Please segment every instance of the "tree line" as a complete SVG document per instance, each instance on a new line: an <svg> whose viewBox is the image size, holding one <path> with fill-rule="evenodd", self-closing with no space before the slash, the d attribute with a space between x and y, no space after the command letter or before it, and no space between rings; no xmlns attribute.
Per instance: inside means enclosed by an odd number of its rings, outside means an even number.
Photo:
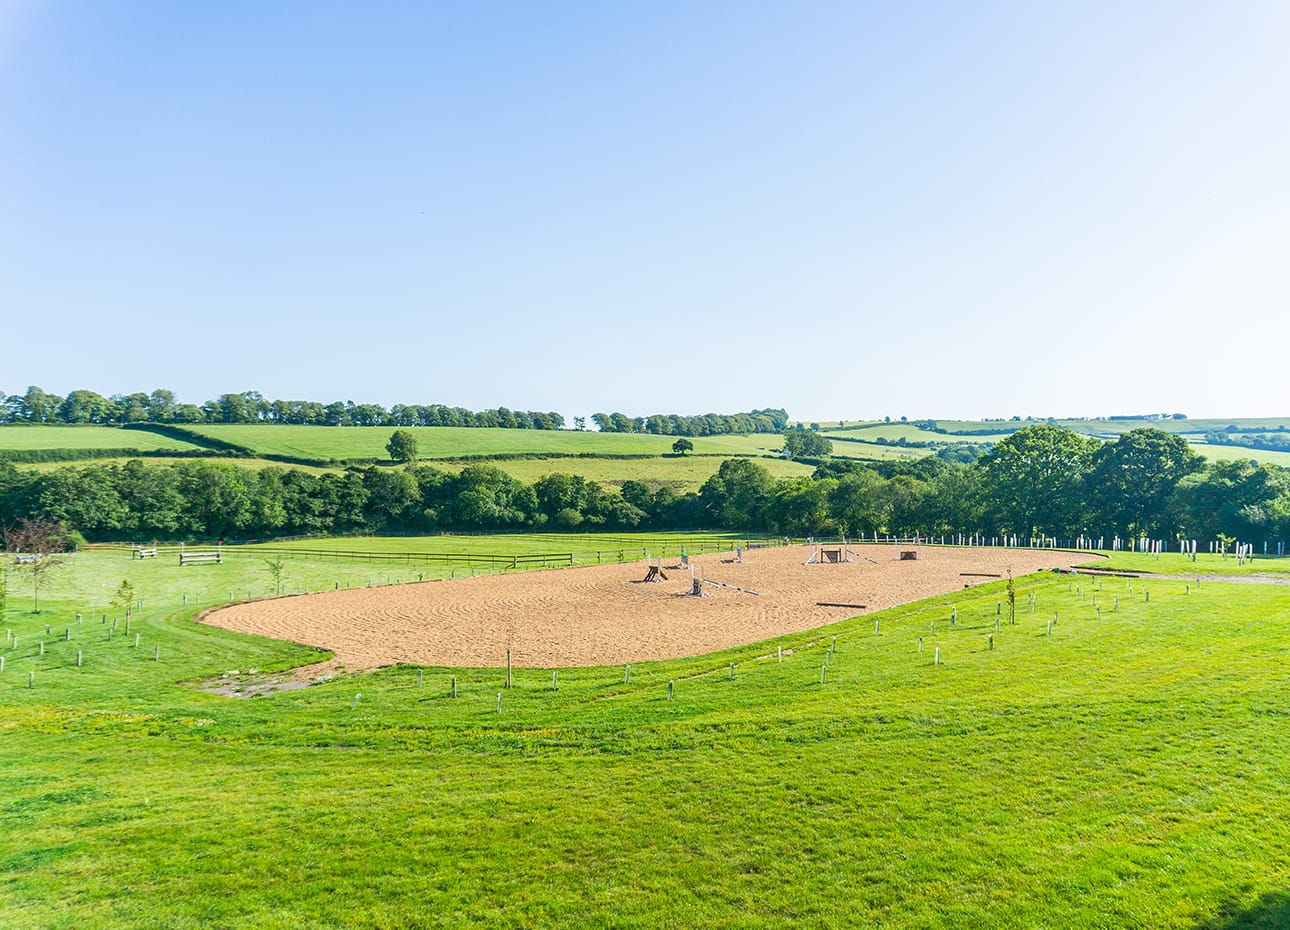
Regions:
<svg viewBox="0 0 1290 930"><path fill-rule="evenodd" d="M680 436L704 436L730 434L773 433L783 432L788 422L788 413L780 408L767 408L736 414L707 414L695 416L684 416L676 414L658 414L633 418L621 413L594 413L591 418L600 432L635 433Z"/></svg>
<svg viewBox="0 0 1290 930"><path fill-rule="evenodd" d="M90 390L74 390L64 398L31 385L22 395L7 396L0 392L0 423L124 425L130 423L185 424L243 424L262 423L340 426L449 426L555 430L565 428L564 416L554 412L510 410L506 407L477 411L443 405L397 404L388 409L378 404L337 401L326 404L314 401L270 400L255 391L223 394L202 404L180 403L173 391L158 389L148 393L117 394L107 397Z"/></svg>
<svg viewBox="0 0 1290 930"><path fill-rule="evenodd" d="M121 425L133 423L182 424L245 424L262 423L329 426L460 427L557 430L565 428L565 418L557 412L512 410L505 407L477 411L439 404L397 404L388 409L371 403L270 400L255 391L222 394L199 405L182 402L168 389L105 396L90 390L77 389L62 397L31 385L23 394L7 395L0 391L0 423ZM789 420L783 409L764 409L745 413L686 416L673 414L631 418L621 413L593 413L592 420L601 431L683 436L781 432ZM574 417L574 429L586 429L586 417Z"/></svg>
<svg viewBox="0 0 1290 930"><path fill-rule="evenodd" d="M1206 463L1179 437L1153 429L1136 429L1107 444L1054 426L1038 425L1015 432L973 463L954 463L933 456L912 462L825 461L808 477L777 480L753 458L728 458L697 493L626 480L617 490L572 474L550 474L529 485L488 464L473 464L453 473L422 464L397 469L374 467L319 474L273 467L257 470L202 459L151 466L143 461L70 467L37 474L0 462L0 527L14 527L24 518L53 520L93 540L237 539L334 533L534 530L718 528L794 535L965 534L1037 536L1125 538L1279 540L1290 536L1290 470L1243 460Z"/></svg>

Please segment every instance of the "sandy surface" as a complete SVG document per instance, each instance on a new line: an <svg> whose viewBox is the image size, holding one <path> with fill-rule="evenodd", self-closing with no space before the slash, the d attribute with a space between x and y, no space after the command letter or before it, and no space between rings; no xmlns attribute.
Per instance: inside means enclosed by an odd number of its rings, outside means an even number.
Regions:
<svg viewBox="0 0 1290 930"><path fill-rule="evenodd" d="M705 584L706 597L690 597L690 574L672 558L663 560L668 582L642 584L647 570L642 562L346 590L245 603L211 611L200 619L212 625L327 648L350 670L401 663L447 666L500 667L509 647L516 667L551 668L614 664L697 655L815 628L838 620L993 580L963 573L1018 574L1088 562L1092 554L1020 549L964 549L923 547L920 561L896 561L892 546L856 546L852 550L868 558L837 564L806 564L806 546L750 550L739 565L727 554L691 558L708 579L756 591L757 595ZM818 602L864 605L864 609L818 606Z"/></svg>

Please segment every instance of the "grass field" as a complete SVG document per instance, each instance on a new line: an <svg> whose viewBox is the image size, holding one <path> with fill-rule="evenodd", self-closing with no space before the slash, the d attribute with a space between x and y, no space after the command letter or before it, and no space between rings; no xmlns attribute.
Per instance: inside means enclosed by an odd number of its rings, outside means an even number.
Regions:
<svg viewBox="0 0 1290 930"><path fill-rule="evenodd" d="M427 459L522 454L557 453L595 455L635 454L652 455L670 454L675 437L634 434L480 428L434 427L407 429L417 440L419 457ZM202 435L247 447L261 453L321 459L388 459L387 446L393 427L327 427L260 425L212 425L193 428ZM758 454L783 448L780 435L728 436L692 438L695 453L738 454Z"/></svg>
<svg viewBox="0 0 1290 930"><path fill-rule="evenodd" d="M1211 461L1227 460L1232 461L1253 461L1263 464L1269 464L1290 467L1290 452L1271 450L1252 449L1243 447L1218 444L1211 444L1201 441L1191 441L1191 447L1196 453Z"/></svg>
<svg viewBox="0 0 1290 930"><path fill-rule="evenodd" d="M112 427L90 426L42 426L0 425L0 450L43 450L56 449L89 450L105 449L170 450L192 450L201 448L194 444L142 430L128 430Z"/></svg>
<svg viewBox="0 0 1290 930"><path fill-rule="evenodd" d="M259 471L265 468L292 469L315 474L343 470L338 467L324 467L293 464L289 465L265 459L237 457L224 457L214 455L201 457L198 461L209 462L220 462L243 468ZM21 464L20 468L38 472L46 472L68 467L116 465L120 466L130 461L130 457L96 458L88 460L48 462ZM196 459L186 457L148 456L142 460L149 466L171 465L183 462L192 462Z"/></svg>
<svg viewBox="0 0 1290 930"><path fill-rule="evenodd" d="M834 440L832 457L884 461L917 459L932 454L932 450L883 445L872 443Z"/></svg>
<svg viewBox="0 0 1290 930"><path fill-rule="evenodd" d="M546 475L554 473L577 475L609 487L620 488L626 480L637 480L655 488L665 485L682 492L697 491L704 482L718 471L725 458L709 456L668 456L642 459L567 458L499 460L489 463L523 482L531 484ZM813 473L814 466L779 458L759 458L754 461L776 478L804 477ZM429 463L448 471L458 471L460 466L449 463Z"/></svg>
<svg viewBox="0 0 1290 930"><path fill-rule="evenodd" d="M18 928L662 927L1281 928L1290 920L1290 754L1285 753L1289 588L1151 581L1149 604L1137 583L1112 614L1095 581L1048 575L1020 579L1018 623L1003 621L990 650L1000 583L724 654L636 667L564 671L554 692L549 672L522 671L508 692L497 670L424 669L396 668L268 697L236 700L201 692L192 683L235 669L273 669L318 658L315 651L191 624L194 601L215 602L239 565L174 567L104 552L75 555L38 617L12 591L7 627L19 637L0 676L0 926ZM128 636L88 617L89 601L134 571L145 606ZM794 650L777 664L775 644Z"/></svg>
<svg viewBox="0 0 1290 930"><path fill-rule="evenodd" d="M1175 554L1162 554L1158 557L1143 553L1115 552L1106 560L1098 560L1096 567L1110 570L1195 576L1214 575L1241 576L1274 575L1290 573L1290 558L1265 557L1260 555L1240 566L1235 556L1230 554L1225 556L1198 551L1195 561Z"/></svg>
<svg viewBox="0 0 1290 930"><path fill-rule="evenodd" d="M178 567L178 547L165 547L156 559L133 561L128 545L92 546L89 555L120 571L120 577L98 577L103 573L59 572L56 595L100 607L106 606L123 578L128 578L140 592L164 592L181 602L185 595L190 603L238 600L272 595L276 589L265 560L282 556L284 594L455 577L477 572L506 571L513 557L552 556L549 566L639 560L646 554L676 554L683 548L693 552L726 551L749 537L730 533L660 533L573 533L405 536L332 536L222 547L223 564ZM98 579L98 587L85 586L85 578Z"/></svg>
<svg viewBox="0 0 1290 930"><path fill-rule="evenodd" d="M1280 426L1290 430L1290 418L1274 417L1275 418L1187 419L1182 420L1164 419L1160 420L1138 419L1113 420L1103 419L1055 419L1053 423L1088 435L1113 436L1138 428L1154 428L1169 432L1202 435L1208 432L1225 430L1230 424L1240 428L1276 429ZM1009 432L1049 421L1045 418L1015 421L983 421L937 420L938 427L953 433L984 430Z"/></svg>
<svg viewBox="0 0 1290 930"><path fill-rule="evenodd" d="M503 459L488 463L530 485L544 475L555 473L578 475L608 487L620 488L626 480L639 480L655 488L666 485L680 491L696 491L727 459L716 456L661 456L641 459L565 458ZM315 474L341 470L339 466L329 468L282 463L264 459L211 457L202 461L220 461L240 467L258 470L268 467L299 470ZM778 458L760 458L755 461L778 479L811 475L814 466ZM128 458L96 459L89 462L53 462L25 464L21 468L42 472L84 464L103 465L124 465ZM148 465L168 465L193 459L149 457L145 460ZM436 461L429 464L453 474L463 467L460 463Z"/></svg>
<svg viewBox="0 0 1290 930"><path fill-rule="evenodd" d="M993 442L1006 437L1008 433L998 433L988 436L958 437L919 428L911 424L901 423L879 423L843 429L821 429L822 434L835 438L850 439L872 439L881 438L893 442L903 438L907 441L949 443L969 440L975 442Z"/></svg>

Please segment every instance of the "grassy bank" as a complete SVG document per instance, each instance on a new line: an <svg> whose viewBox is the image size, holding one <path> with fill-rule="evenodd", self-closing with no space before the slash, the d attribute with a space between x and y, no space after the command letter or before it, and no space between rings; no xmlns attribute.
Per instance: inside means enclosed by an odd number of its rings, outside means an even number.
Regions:
<svg viewBox="0 0 1290 930"><path fill-rule="evenodd" d="M202 692L193 683L232 669L273 669L319 657L316 651L193 625L195 603L218 600L231 571L253 571L252 561L178 569L102 552L74 556L37 616L12 588L7 626L19 639L0 675L0 926L20 928L572 927L1032 927L1277 928L1290 916L1289 756L1285 751L1289 588L1174 581L1139 581L1046 575L1020 579L1016 624L1009 623L1002 582L712 656L635 667L562 671L523 670L508 691L498 669L420 669L398 667L269 697L235 700ZM90 603L134 570L145 605L128 634L88 615Z"/></svg>

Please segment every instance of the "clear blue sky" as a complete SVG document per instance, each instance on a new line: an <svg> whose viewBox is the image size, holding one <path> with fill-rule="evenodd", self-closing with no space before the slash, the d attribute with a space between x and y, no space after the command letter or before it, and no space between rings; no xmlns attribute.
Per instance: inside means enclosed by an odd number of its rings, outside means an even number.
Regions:
<svg viewBox="0 0 1290 930"><path fill-rule="evenodd" d="M800 419L1104 414L1179 410L1194 416L1290 414L1290 3L1011 3L501 3L151 2L0 0L0 392L174 388L185 402L252 388L272 397L555 409L570 417L599 410L696 413L782 405Z"/></svg>

